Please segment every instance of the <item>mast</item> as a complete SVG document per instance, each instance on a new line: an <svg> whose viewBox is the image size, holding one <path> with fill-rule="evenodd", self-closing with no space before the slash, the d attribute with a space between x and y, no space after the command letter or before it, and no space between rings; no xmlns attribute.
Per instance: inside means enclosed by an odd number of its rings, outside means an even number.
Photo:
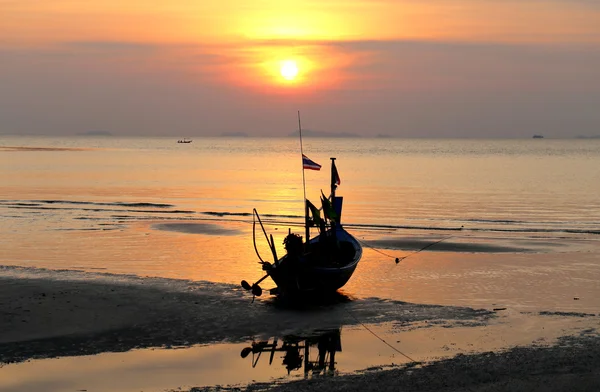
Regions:
<svg viewBox="0 0 600 392"><path fill-rule="evenodd" d="M305 251L308 251L308 246L310 238L309 216L309 211L308 204L306 196L306 189L304 167L303 159L304 155L303 153L302 136L300 115L300 111L298 109L298 114L299 134L300 140L301 158L302 170L303 188L305 220Z"/></svg>
<svg viewBox="0 0 600 392"><path fill-rule="evenodd" d="M330 194L331 201L331 205L334 211L337 215L336 219L331 221L331 226L334 237L335 237L335 230L336 225L341 224L342 198L336 197L336 188L340 182L339 177L335 163L336 158L331 156L331 196Z"/></svg>
<svg viewBox="0 0 600 392"><path fill-rule="evenodd" d="M298 114L299 134L300 141L301 157L302 170L303 184L304 200L306 205L306 193L305 176L304 172L303 155L302 132L301 128L300 111L298 110Z"/></svg>

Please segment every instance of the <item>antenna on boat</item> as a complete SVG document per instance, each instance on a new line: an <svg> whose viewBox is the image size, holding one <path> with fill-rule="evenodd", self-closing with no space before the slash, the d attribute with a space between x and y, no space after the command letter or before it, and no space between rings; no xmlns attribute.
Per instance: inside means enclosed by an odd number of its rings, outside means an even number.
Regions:
<svg viewBox="0 0 600 392"><path fill-rule="evenodd" d="M304 202L305 205L306 203L306 187L305 182L304 163L303 158L304 154L303 153L302 132L301 125L300 112L298 109L298 114L299 134L300 141L301 157L302 170L303 182Z"/></svg>

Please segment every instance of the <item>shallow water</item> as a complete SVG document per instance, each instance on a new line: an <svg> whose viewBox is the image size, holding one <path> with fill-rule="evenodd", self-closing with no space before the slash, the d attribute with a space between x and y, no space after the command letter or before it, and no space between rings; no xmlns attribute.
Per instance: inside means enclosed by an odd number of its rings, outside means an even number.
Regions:
<svg viewBox="0 0 600 392"><path fill-rule="evenodd" d="M342 183L338 192L346 198L343 221L349 226L358 225L421 229L463 227L470 231L498 230L523 233L550 232L597 232L600 221L600 140L446 140L349 139L306 139L304 152L324 167L321 171L306 171L307 198L317 201L322 188L328 194L329 157L335 154ZM263 214L271 214L278 220L290 220L300 223L299 216L303 215L303 191L297 140L291 138L269 139L241 139L213 138L199 139L188 145L180 145L169 139L119 138L2 138L0 142L0 167L2 179L2 214L26 219L37 214L47 218L59 215L83 220L71 227L94 226L84 220L102 220L106 223L154 218L192 218L247 219L255 207Z"/></svg>
<svg viewBox="0 0 600 392"><path fill-rule="evenodd" d="M328 183L328 158L334 153L342 181L337 193L344 196L343 224L363 243L364 255L352 280L341 290L350 300L359 321L369 325L401 319L394 301L402 301L415 315L429 312L428 305L448 307L432 318L444 324L456 318L456 308L483 309L506 308L510 315L499 335L478 339L473 351L530 343L544 334L550 318L522 315L563 312L597 313L600 295L600 140L456 140L306 139L304 153L325 167L319 172L306 171L307 197L315 202ZM138 277L181 278L181 282L165 280L171 288L197 281L204 291L219 295L247 296L247 306L270 307L271 299L261 298L251 306L251 296L240 292L239 281L257 281L262 274L252 242L252 208L256 207L283 255L282 241L289 228L300 233L303 191L297 140L291 139L198 139L186 146L169 139L115 138L0 138L0 263L2 276L35 276L56 279L60 269L60 279L114 280L129 285ZM95 356L80 362L70 358L11 365L0 370L0 376L10 373L13 386L54 385L85 389L78 380L99 380L94 386L111 388L100 381L122 360L129 364L121 369L119 390L143 388L145 384L128 384L127 380L151 378L158 368L186 370L171 387L217 383L258 380L279 376L282 369L248 373L249 364L238 357L242 342L183 350L157 350ZM449 353L469 351L467 336L484 333L486 328L432 326L414 329L408 339L398 338L390 324L377 330L390 341L401 341L402 350L424 359L444 352L443 345L422 343L433 337L445 342ZM399 362L385 345L371 353L367 348L381 343L347 315L341 322L344 350L337 358L341 372ZM69 369L81 366L82 378L66 375L63 379L53 366ZM549 340L578 326L558 324L547 336ZM530 332L523 341L511 336L512 328ZM266 259L271 254L259 235L259 251ZM281 313L265 311L268 320L281 319ZM27 380L25 374L35 369L40 378ZM297 319L282 319L292 329ZM232 308L214 308L216 315ZM225 365L209 360L221 356Z"/></svg>
<svg viewBox="0 0 600 392"><path fill-rule="evenodd" d="M597 325L595 318L574 316L566 318L549 315L525 316L514 313L504 315L483 329L466 326L441 327L433 321L411 326L371 325L368 330L360 326L343 328L301 336L258 337L243 343L224 343L188 348L165 348L134 350L123 353L105 353L92 356L72 357L30 361L25 363L5 365L0 371L0 387L4 391L42 390L50 392L73 390L137 392L141 390L149 392L188 389L195 387L218 385L242 385L251 382L283 382L304 378L327 377L361 371L381 370L416 362L426 362L461 354L503 350L516 346L553 344L566 331L584 335L591 325ZM325 351L319 352L319 338L330 338L333 334L340 340L323 345ZM267 343L261 351L242 353L251 349L253 344ZM298 363L289 359L297 354ZM335 353L332 361L331 352Z"/></svg>
<svg viewBox="0 0 600 392"><path fill-rule="evenodd" d="M551 238L463 235L454 238L451 233L417 233L399 236L394 232L355 230L354 234L364 245L363 257L352 279L341 291L355 298L377 297L410 302L487 308L498 305L516 307L524 311L554 310L561 311L596 311L600 295L600 266L597 239L573 237ZM124 229L95 231L75 230L66 231L50 230L6 234L3 239L11 244L3 250L4 264L87 271L207 281L237 285L243 279L252 282L261 278L262 272L252 245L251 224L242 222L193 223L191 228L184 222L175 224L157 223L151 221L130 223ZM277 244L281 244L286 228L270 226ZM423 252L416 253L422 245L445 239ZM261 253L267 260L270 254L262 242ZM263 285L264 290L275 286L268 279ZM408 256L397 265L393 259ZM193 232L201 227L202 233Z"/></svg>
<svg viewBox="0 0 600 392"><path fill-rule="evenodd" d="M303 191L297 140L292 138L269 139L205 138L184 145L167 138L86 138L0 137L0 218L0 239L3 250L0 264L33 267L99 269L109 272L203 280L229 283L251 278L257 258L252 247L252 208L257 208L282 253L282 241L289 228L301 232ZM377 281L383 277L376 269L405 274L408 267L426 259L428 252L462 252L470 262L465 270L495 268L503 261L498 257L489 265L487 254L519 254L527 258L521 270L540 253L588 252L587 243L599 240L600 227L600 140L409 140L387 139L306 139L303 152L324 166L321 171L305 171L307 196L316 202L322 189L327 193L329 175L328 158L335 153L342 182L337 193L345 197L342 223L363 242L366 251L358 275ZM364 283L351 288L384 297L406 296L389 286ZM439 240L444 240L393 269L389 262ZM573 269L565 259L551 268L597 273L593 264L590 271ZM452 261L436 266L442 275L445 268L461 267ZM259 235L259 248L264 256L270 255L264 241ZM380 248L379 252L370 250L369 245Z"/></svg>

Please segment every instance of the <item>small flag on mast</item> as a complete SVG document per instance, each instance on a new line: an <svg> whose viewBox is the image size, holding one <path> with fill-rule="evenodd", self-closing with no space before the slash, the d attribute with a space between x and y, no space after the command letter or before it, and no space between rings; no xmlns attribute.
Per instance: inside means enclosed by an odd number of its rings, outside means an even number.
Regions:
<svg viewBox="0 0 600 392"><path fill-rule="evenodd" d="M332 161L332 180L333 184L338 185L342 184L341 183L341 179L340 178L334 161Z"/></svg>
<svg viewBox="0 0 600 392"><path fill-rule="evenodd" d="M321 165L313 161L303 154L302 155L303 169L316 170L320 170L321 166Z"/></svg>

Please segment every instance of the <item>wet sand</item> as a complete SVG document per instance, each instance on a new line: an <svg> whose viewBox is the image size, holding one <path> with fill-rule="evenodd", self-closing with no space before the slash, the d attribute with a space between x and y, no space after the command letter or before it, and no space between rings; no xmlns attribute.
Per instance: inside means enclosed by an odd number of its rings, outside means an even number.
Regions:
<svg viewBox="0 0 600 392"><path fill-rule="evenodd" d="M327 377L281 384L256 384L243 387L206 387L192 388L190 392L241 391L258 391L266 389L279 392L318 391L438 391L473 392L577 391L588 392L600 390L600 338L596 335L562 339L556 346L544 348L516 348L505 352L497 353L491 352L473 355L458 355L453 358L434 362L425 366L379 371L371 371L360 374L337 377Z"/></svg>
<svg viewBox="0 0 600 392"><path fill-rule="evenodd" d="M256 336L269 336L318 330L362 323L398 322L408 324L434 322L438 325L465 325L480 326L496 314L492 311L460 307L414 304L372 298L356 300L340 294L308 305L284 304L271 297L252 303L252 296L237 286L170 279L129 277L107 274L94 274L71 271L35 270L36 277L31 277L31 269L13 267L4 269L14 275L26 275L19 277L1 277L0 283L0 362L8 363L37 358L125 351L133 348L185 346L225 341L241 342Z"/></svg>
<svg viewBox="0 0 600 392"><path fill-rule="evenodd" d="M134 348L155 347L180 347L217 342L242 342L257 336L267 336L351 325L391 323L398 329L430 328L434 326L449 329L456 327L486 330L504 309L485 309L417 304L371 298L357 299L341 295L330 298L328 302L299 307L262 299L252 304L248 293L232 285L165 279L59 271L14 268L6 269L0 283L0 363L22 362L31 359L126 351ZM566 337L548 347L520 347L507 351L468 355L460 354L453 358L390 370L371 370L359 374L320 378L281 384L261 384L231 387L196 387L191 391L227 390L238 388L251 391L265 389L288 391L313 390L352 390L356 391L405 390L425 391L432 390L467 391L561 390L591 391L600 389L600 341L596 327L600 325L598 314L539 312L543 317L583 319L590 327L579 331L576 336Z"/></svg>

